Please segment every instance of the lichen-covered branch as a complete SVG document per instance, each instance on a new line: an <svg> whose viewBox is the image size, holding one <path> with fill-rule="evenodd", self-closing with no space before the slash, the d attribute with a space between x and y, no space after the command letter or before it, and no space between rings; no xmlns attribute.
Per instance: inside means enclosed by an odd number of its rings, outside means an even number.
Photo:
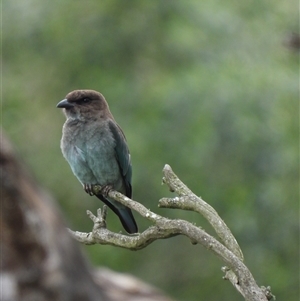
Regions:
<svg viewBox="0 0 300 301"><path fill-rule="evenodd" d="M159 207L166 208L170 208L186 210L194 211L199 213L203 215L206 219L212 226L216 232L219 237L227 248L233 252L239 259L243 260L243 255L241 250L235 238L225 223L220 217L216 211L200 197L196 196L174 173L169 165L166 165L163 170L164 174L163 182L167 184L171 190L176 192L180 197L174 198L164 198L159 201Z"/></svg>
<svg viewBox="0 0 300 301"><path fill-rule="evenodd" d="M179 197L171 198L162 198L159 202L160 207L195 211L203 215L209 222L215 230L221 241L220 242L200 228L184 220L176 219L169 219L152 212L141 204L132 200L118 192L112 190L108 192L109 197L138 212L139 214L153 223L153 225L141 233L134 235L125 235L109 231L106 227L105 219L106 213L105 205L102 211L98 209L97 216L93 215L90 211L87 212L94 224L92 232L88 233L70 231L73 237L84 244L107 244L133 250L138 250L144 248L155 240L168 238L178 235L184 235L190 239L193 244L200 244L218 256L226 265L223 269L225 274L224 279L228 279L233 285L243 296L247 301L265 301L270 300L273 296L269 290L259 288L249 270L243 262L243 255L237 242L229 229L213 208L199 197L194 194L186 185L182 183L172 170L170 166L166 165L163 170L164 175L163 182L169 186L170 190L177 193ZM95 185L92 190L96 194L100 193L102 187Z"/></svg>

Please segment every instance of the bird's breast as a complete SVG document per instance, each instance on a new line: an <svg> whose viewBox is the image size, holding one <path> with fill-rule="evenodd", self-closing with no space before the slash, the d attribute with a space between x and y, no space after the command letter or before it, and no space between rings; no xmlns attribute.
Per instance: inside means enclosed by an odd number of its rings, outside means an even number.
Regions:
<svg viewBox="0 0 300 301"><path fill-rule="evenodd" d="M116 190L122 185L122 178L120 172L118 163L116 159L115 148L116 143L108 127L104 124L98 125L100 124L80 124L72 125L65 123L61 144L62 152L69 163L73 172L79 180L83 183L106 185L113 185Z"/></svg>

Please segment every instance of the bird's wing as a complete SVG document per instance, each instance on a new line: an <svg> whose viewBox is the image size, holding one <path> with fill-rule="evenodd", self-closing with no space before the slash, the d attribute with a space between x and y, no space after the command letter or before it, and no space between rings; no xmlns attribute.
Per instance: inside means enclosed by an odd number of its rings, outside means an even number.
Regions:
<svg viewBox="0 0 300 301"><path fill-rule="evenodd" d="M122 175L125 183L126 189L126 194L130 199L132 195L131 181L132 173L131 159L125 136L122 130L117 124L112 121L109 121L109 128L111 132L116 143L115 150L116 156L120 169Z"/></svg>

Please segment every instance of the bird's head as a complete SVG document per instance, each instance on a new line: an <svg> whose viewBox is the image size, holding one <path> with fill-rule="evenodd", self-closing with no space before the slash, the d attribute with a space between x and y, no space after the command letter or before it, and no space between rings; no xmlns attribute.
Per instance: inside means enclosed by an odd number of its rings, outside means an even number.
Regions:
<svg viewBox="0 0 300 301"><path fill-rule="evenodd" d="M95 118L101 118L106 117L113 118L109 110L109 107L103 95L97 91L91 90L74 90L66 95L65 99L64 99L57 104L57 108L63 108L65 114L67 118L86 120L89 120Z"/></svg>

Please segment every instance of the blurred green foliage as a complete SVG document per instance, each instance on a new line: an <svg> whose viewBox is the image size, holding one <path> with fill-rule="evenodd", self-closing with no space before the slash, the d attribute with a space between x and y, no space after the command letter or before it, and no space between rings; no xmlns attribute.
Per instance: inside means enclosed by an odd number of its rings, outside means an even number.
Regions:
<svg viewBox="0 0 300 301"><path fill-rule="evenodd" d="M187 219L213 233L205 221L195 213L157 209L157 202L160 197L173 195L161 183L161 171L165 163L170 164L179 177L198 195L215 207L236 236L244 253L246 262L259 285L270 285L278 300L296 300L299 293L299 130L298 53L284 46L284 40L289 33L297 32L299 19L296 2L280 1L182 1L178 0L150 1L93 0L83 1L25 1L3 1L3 67L3 109L2 124L24 160L31 167L40 183L52 192L59 202L73 229L88 231L93 226L85 214L86 208L95 212L100 205L97 199L86 195L60 153L59 144L64 116L55 106L70 90L84 88L99 90L104 94L116 119L125 131L133 159L133 197L156 212L170 217ZM135 252L98 245L85 248L93 263L133 274L159 287L178 300L243 300L228 282L222 281L221 262L200 246L192 246L184 236L156 242L143 251ZM122 228L113 213L109 212L108 227L118 232ZM148 222L136 217L141 230L148 226Z"/></svg>

